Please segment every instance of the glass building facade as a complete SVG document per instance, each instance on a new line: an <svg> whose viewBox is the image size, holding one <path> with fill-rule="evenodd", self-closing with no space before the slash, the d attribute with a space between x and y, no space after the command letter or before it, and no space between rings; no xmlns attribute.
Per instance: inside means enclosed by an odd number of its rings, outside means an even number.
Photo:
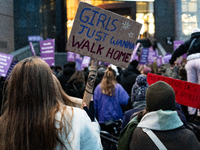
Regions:
<svg viewBox="0 0 200 150"><path fill-rule="evenodd" d="M58 0L14 0L14 27L15 45L15 49L18 49L27 45L28 45L28 35L40 35L45 39L50 38L54 38L56 42L56 52L64 52L68 37L69 37L78 6L79 2L83 1L98 7L109 10L124 16L125 17L135 20L143 24L141 31L141 39L147 38L147 33L155 37L157 41L164 41L160 44L166 45L165 41L166 37L172 37L173 40L184 40L188 38L194 28L200 27L200 0L178 0L156 1L152 2L132 1L99 0L66 0L62 1ZM165 33L161 33L164 31L169 31ZM170 47L166 47L166 49L170 49Z"/></svg>

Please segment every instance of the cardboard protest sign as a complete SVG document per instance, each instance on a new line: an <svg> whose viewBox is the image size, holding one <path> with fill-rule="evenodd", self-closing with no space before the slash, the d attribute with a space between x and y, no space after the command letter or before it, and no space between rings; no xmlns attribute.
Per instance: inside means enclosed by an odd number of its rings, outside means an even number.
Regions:
<svg viewBox="0 0 200 150"><path fill-rule="evenodd" d="M36 56L34 48L32 42L29 42L30 48L33 56Z"/></svg>
<svg viewBox="0 0 200 150"><path fill-rule="evenodd" d="M6 77L6 75L9 69L13 59L13 56L8 54L0 53L0 76L5 77Z"/></svg>
<svg viewBox="0 0 200 150"><path fill-rule="evenodd" d="M67 45L66 50L81 54L87 56L89 56L94 59L97 60L110 63L120 67L127 67L129 63L130 59L132 53L134 48L134 44L138 37L142 24L135 21L106 10L99 8L84 2L80 2L73 25L69 39Z"/></svg>
<svg viewBox="0 0 200 150"><path fill-rule="evenodd" d="M49 39L51 40L46 40L40 41L40 45L41 59L42 59L50 66L55 66L55 57L54 53L55 45L55 40L53 39Z"/></svg>
<svg viewBox="0 0 200 150"><path fill-rule="evenodd" d="M149 48L144 48L143 47L142 52L140 60L140 63L139 64L143 65L148 63L148 58Z"/></svg>
<svg viewBox="0 0 200 150"><path fill-rule="evenodd" d="M174 89L176 97L176 102L183 105L192 107L200 109L200 85L180 80L167 77L162 76L149 73L148 73L147 77L147 81L149 85L150 85L160 80L165 82L172 86L173 90Z"/></svg>

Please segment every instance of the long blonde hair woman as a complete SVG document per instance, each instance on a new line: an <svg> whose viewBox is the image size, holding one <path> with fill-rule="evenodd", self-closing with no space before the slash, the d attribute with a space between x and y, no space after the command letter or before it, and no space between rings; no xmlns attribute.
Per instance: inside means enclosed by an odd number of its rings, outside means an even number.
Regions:
<svg viewBox="0 0 200 150"><path fill-rule="evenodd" d="M3 110L3 114L0 118L0 150L49 150L72 149L76 150L89 149L101 149L101 146L98 129L98 125L91 122L85 111L78 108L65 105L57 83L53 76L50 68L46 62L37 57L31 57L21 61L15 65L8 83L6 94L7 100ZM64 101L70 105L74 105L72 101L68 102Z"/></svg>
<svg viewBox="0 0 200 150"><path fill-rule="evenodd" d="M122 105L126 105L128 102L129 97L127 93L124 89L120 84L116 82L116 72L110 67L112 66L108 66L107 70L105 72L102 80L100 84L95 88L93 100L94 100L94 106L96 111L96 115L99 122L103 130L107 130L104 127L104 123L112 119L115 120L123 119L123 112L121 107Z"/></svg>

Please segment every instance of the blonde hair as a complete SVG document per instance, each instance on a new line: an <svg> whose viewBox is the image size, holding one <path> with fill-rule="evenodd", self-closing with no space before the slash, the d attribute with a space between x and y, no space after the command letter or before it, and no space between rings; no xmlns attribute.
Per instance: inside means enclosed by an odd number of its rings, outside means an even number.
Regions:
<svg viewBox="0 0 200 150"><path fill-rule="evenodd" d="M116 72L110 67L112 66L108 66L107 70L105 72L102 80L100 84L101 89L102 93L106 95L113 96L115 95L115 91L116 77Z"/></svg>

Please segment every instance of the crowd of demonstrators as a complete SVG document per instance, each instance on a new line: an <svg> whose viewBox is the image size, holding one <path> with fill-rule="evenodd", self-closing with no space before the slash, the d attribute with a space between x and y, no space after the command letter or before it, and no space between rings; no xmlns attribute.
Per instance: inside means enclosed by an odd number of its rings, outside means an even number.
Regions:
<svg viewBox="0 0 200 150"><path fill-rule="evenodd" d="M74 100L71 100L59 91L61 91L61 85L56 79L47 63L38 57L29 57L17 63L11 73L6 90L6 102L3 110L3 114L0 118L0 150L16 149L27 150L46 149L50 150L59 149L94 150L98 150L102 149L99 132L99 126L97 122L92 122L87 114L84 110L75 107Z"/></svg>
<svg viewBox="0 0 200 150"><path fill-rule="evenodd" d="M124 89L116 80L116 74L115 70L110 67L112 66L108 66L106 71L105 72L102 80L100 84L99 83L95 89L93 97L95 110L96 110L96 116L100 124L102 130L108 131L108 132L112 129L110 129L105 126L105 122L111 120L116 120L123 119L123 112L121 106L129 104L128 103L129 96L127 93Z"/></svg>
<svg viewBox="0 0 200 150"><path fill-rule="evenodd" d="M65 85L64 89L67 94L74 97L83 98L84 93L86 84L85 83L85 79L84 72L82 71L76 71L71 77L67 83Z"/></svg>
<svg viewBox="0 0 200 150"><path fill-rule="evenodd" d="M162 81L158 81L147 88L145 96L146 98L146 105L145 109L132 119L120 134L118 145L118 150L126 150L130 149L132 150L137 149L137 150L141 149L143 150L151 148L152 149L189 149L193 150L200 149L200 144L196 137L194 133L188 129L186 129L177 113L176 108L175 97L175 93L172 87L166 83Z"/></svg>

